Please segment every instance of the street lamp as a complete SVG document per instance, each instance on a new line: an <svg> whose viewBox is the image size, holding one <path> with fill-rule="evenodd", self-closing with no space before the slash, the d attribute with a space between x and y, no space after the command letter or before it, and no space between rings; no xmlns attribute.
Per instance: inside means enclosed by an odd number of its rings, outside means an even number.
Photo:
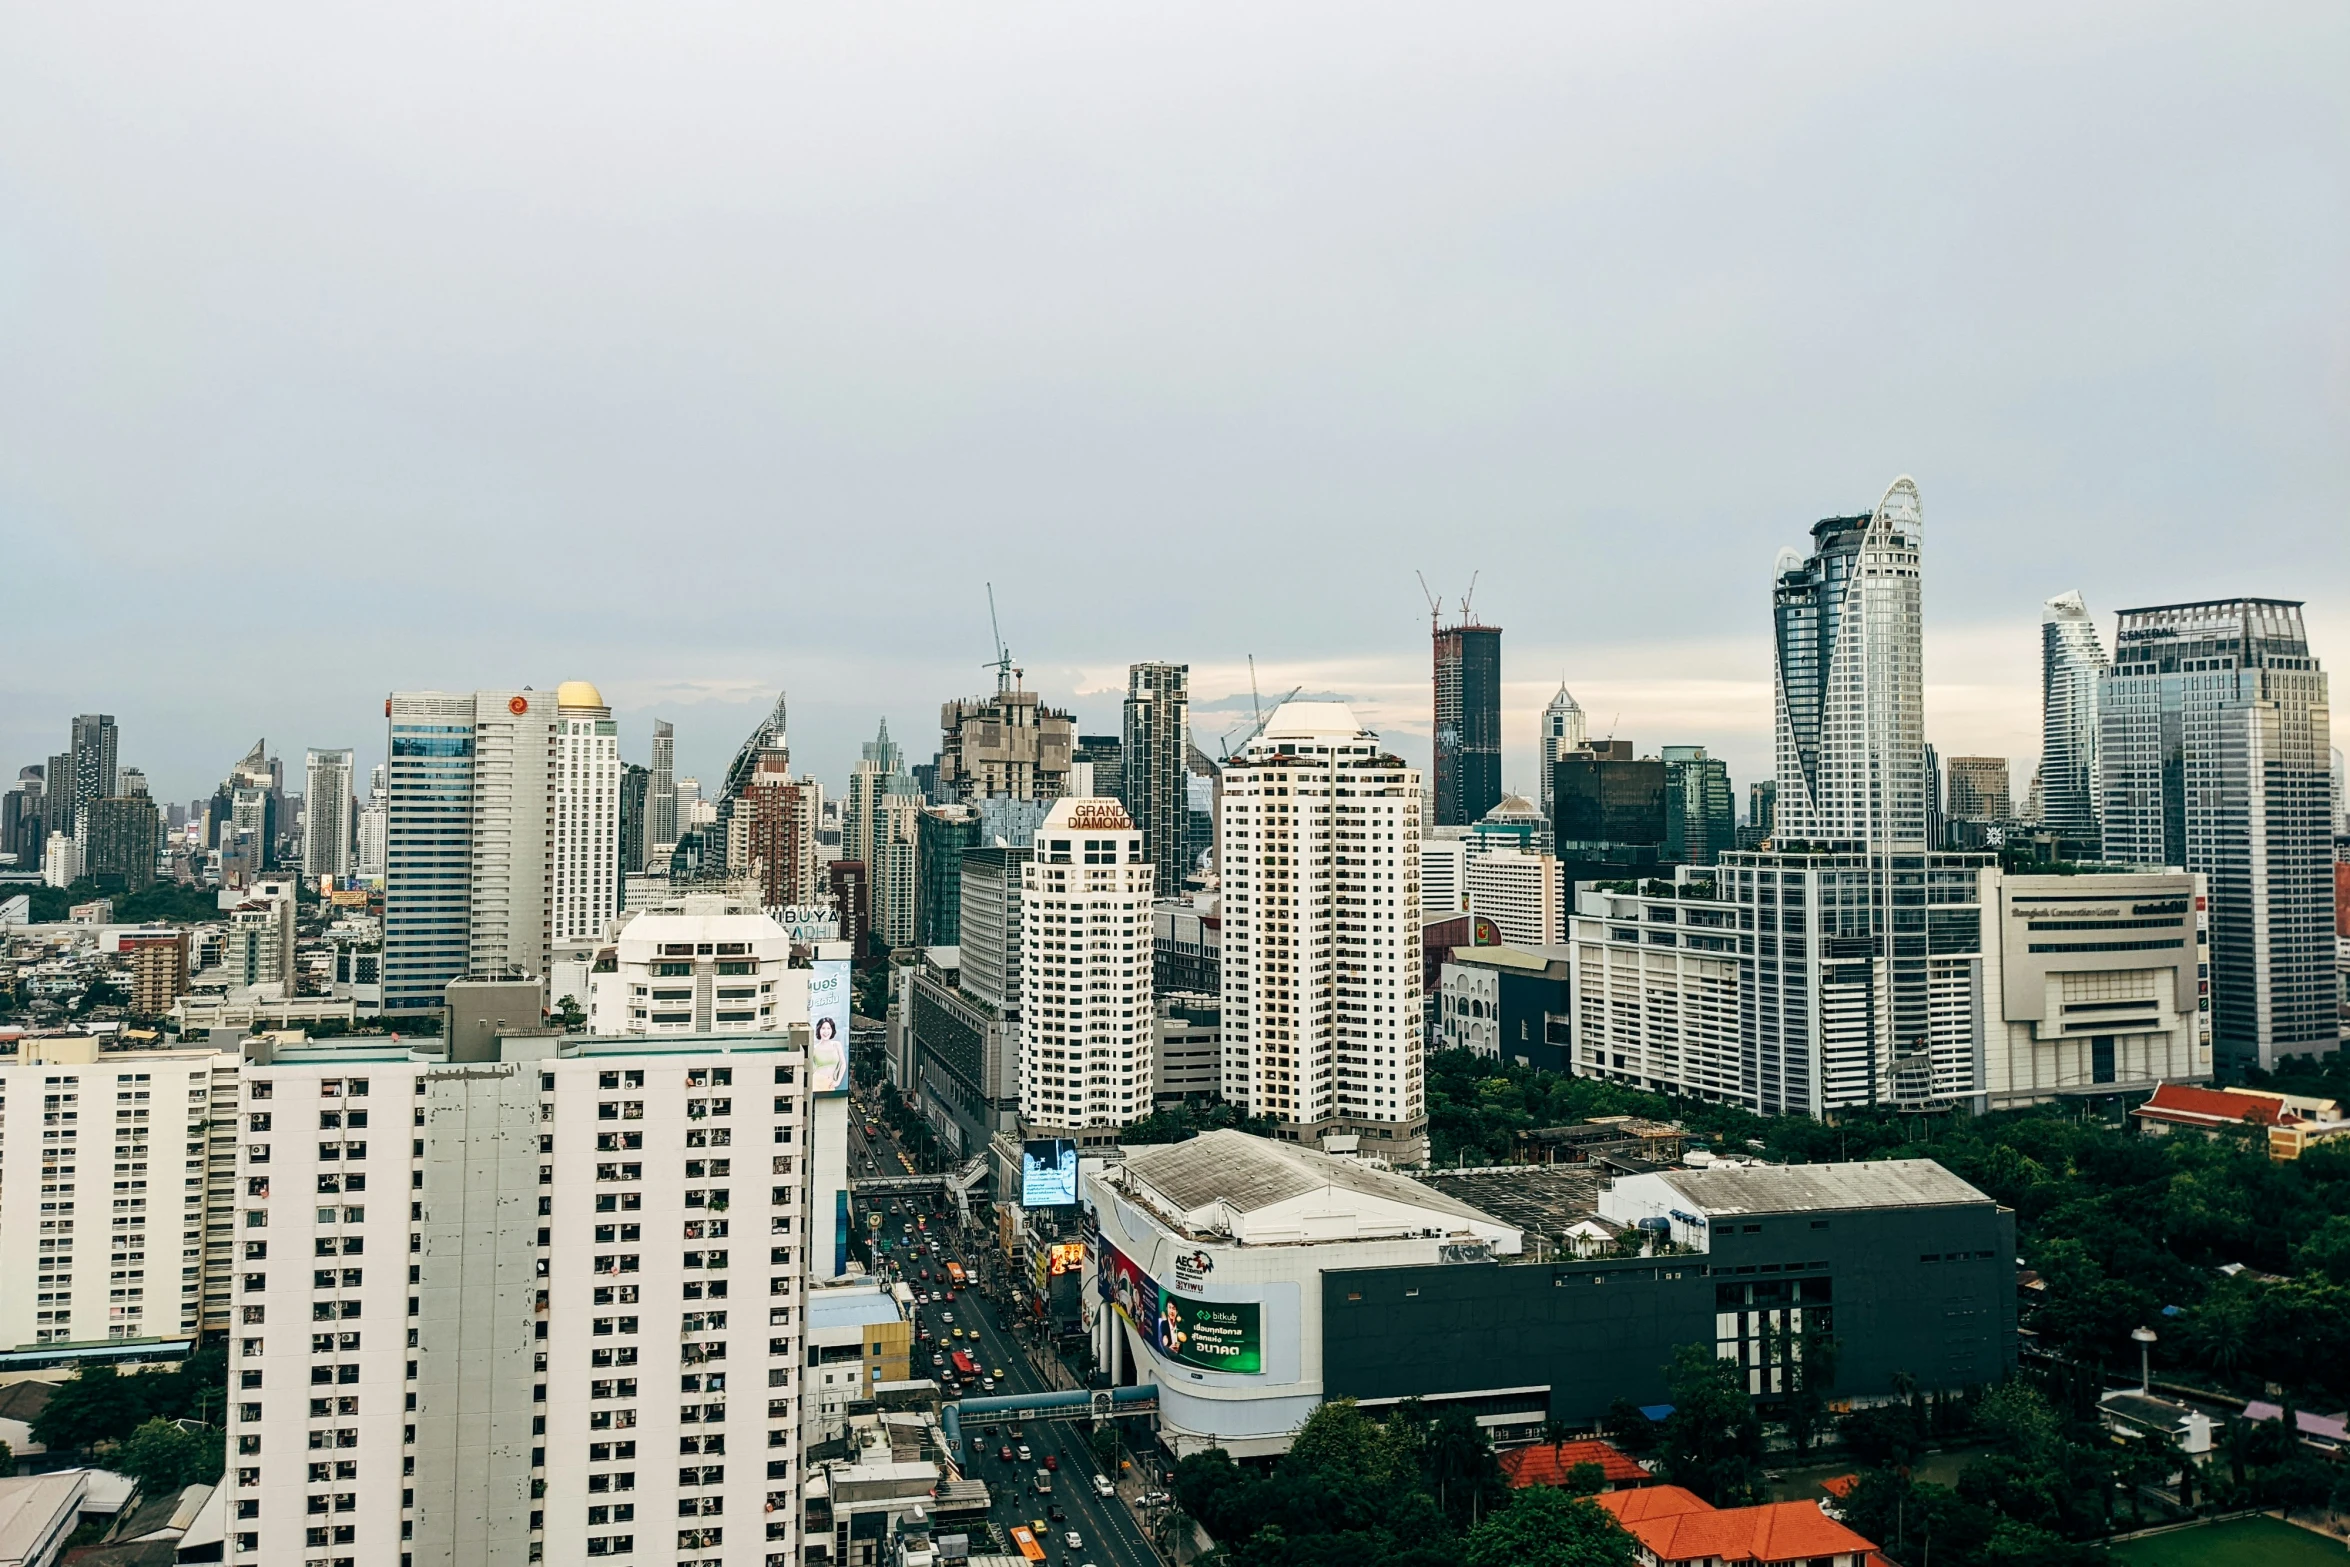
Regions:
<svg viewBox="0 0 2350 1567"><path fill-rule="evenodd" d="M2150 1346L2158 1337L2154 1330L2142 1326L2133 1329L2130 1336L2141 1348L2141 1393L2150 1392Z"/></svg>

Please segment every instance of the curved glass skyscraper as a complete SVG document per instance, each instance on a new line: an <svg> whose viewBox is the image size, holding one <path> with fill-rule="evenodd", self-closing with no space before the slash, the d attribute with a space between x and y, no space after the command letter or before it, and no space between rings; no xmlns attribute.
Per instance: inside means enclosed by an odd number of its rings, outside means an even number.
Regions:
<svg viewBox="0 0 2350 1567"><path fill-rule="evenodd" d="M2108 664L2092 618L2077 589L2047 599L2043 611L2043 750L2040 768L2041 821L2083 856L2095 851L2102 833L2099 794L2099 681Z"/></svg>

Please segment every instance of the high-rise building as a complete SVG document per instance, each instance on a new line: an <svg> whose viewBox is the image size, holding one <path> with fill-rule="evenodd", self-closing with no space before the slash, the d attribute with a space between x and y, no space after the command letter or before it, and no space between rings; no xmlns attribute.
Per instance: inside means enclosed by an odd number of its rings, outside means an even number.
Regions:
<svg viewBox="0 0 2350 1567"><path fill-rule="evenodd" d="M277 842L283 818L279 762L268 756L265 736L234 766L215 794L214 811L219 830L215 846L236 859L243 875L277 868Z"/></svg>
<svg viewBox="0 0 2350 1567"><path fill-rule="evenodd" d="M1563 682L1541 715L1538 739L1538 805L1545 818L1555 820L1553 771L1560 758L1568 752L1582 747L1586 740L1585 714L1571 696Z"/></svg>
<svg viewBox="0 0 2350 1567"><path fill-rule="evenodd" d="M0 852L10 855L16 868L22 870L37 867L47 830L44 820L45 786L40 763L21 768L17 787L0 796Z"/></svg>
<svg viewBox="0 0 2350 1567"><path fill-rule="evenodd" d="M620 781L620 853L622 880L631 875L640 874L646 869L650 770L638 764L623 762Z"/></svg>
<svg viewBox="0 0 2350 1567"><path fill-rule="evenodd" d="M2266 1070L2286 1054L2332 1052L2340 1044L2335 1002L2328 687L2310 650L2298 600L2234 599L2123 610L2099 696L2104 858L2113 863L2175 867L2204 874L2209 886L2214 1049L2222 1062Z"/></svg>
<svg viewBox="0 0 2350 1567"><path fill-rule="evenodd" d="M867 868L862 861L842 859L829 862L826 867L828 893L837 912L841 937L852 944L856 956L864 956L870 952L872 941L871 894Z"/></svg>
<svg viewBox="0 0 2350 1567"><path fill-rule="evenodd" d="M1748 816L1749 824L1761 837L1768 837L1774 830L1776 807L1776 780L1750 782Z"/></svg>
<svg viewBox="0 0 2350 1567"><path fill-rule="evenodd" d="M53 831L48 835L44 849L42 867L44 884L53 888L68 888L81 879L83 872L83 859L81 847L73 837L62 831Z"/></svg>
<svg viewBox="0 0 2350 1567"><path fill-rule="evenodd" d="M232 1564L646 1560L731 1564L800 1560L800 1392L808 1275L831 1272L832 1203L820 1202L812 1125L828 1100L811 1099L805 1036L797 1031L638 1040L523 1033L496 1037L473 1059L324 1044L266 1050L244 1068L237 1235L247 1249L230 1336L226 1561Z"/></svg>
<svg viewBox="0 0 2350 1567"><path fill-rule="evenodd" d="M106 1052L85 1036L25 1040L20 1057L0 1064L0 1137L4 1135L13 1175L0 1189L0 1247L24 1273L0 1293L0 1343L15 1349L136 1339L194 1341L203 1327L207 1279L227 1286L230 1261L225 1229L217 1252L208 1243L207 1221L226 1227L233 1205L234 1056L206 1049ZM217 1178L206 1173L217 1126L223 1134Z"/></svg>
<svg viewBox="0 0 2350 1567"><path fill-rule="evenodd" d="M1594 880L1653 875L1667 854L1667 773L1661 758L1634 758L1629 740L1588 741L1584 747L1565 753L1553 768L1554 841L1569 899L1577 888Z"/></svg>
<svg viewBox="0 0 2350 1567"><path fill-rule="evenodd" d="M117 793L123 797L141 798L151 796L147 778L143 770L136 767L122 766L117 768Z"/></svg>
<svg viewBox="0 0 2350 1567"><path fill-rule="evenodd" d="M1072 751L1072 780L1066 792L1122 799L1125 782L1124 740L1122 735L1084 735L1080 734ZM1076 785L1081 769L1090 769L1092 786L1088 789L1079 789Z"/></svg>
<svg viewBox="0 0 2350 1567"><path fill-rule="evenodd" d="M2101 838L2099 786L2100 682L2109 663L2081 594L2075 589L2046 600L2042 611L2043 749L2038 771L2042 822L2085 855L2095 852Z"/></svg>
<svg viewBox="0 0 2350 1567"><path fill-rule="evenodd" d="M955 945L959 942L962 856L981 842L978 810L965 804L922 807L916 818L917 857L916 876L917 911L914 942L923 947Z"/></svg>
<svg viewBox="0 0 2350 1567"><path fill-rule="evenodd" d="M2013 816L2008 759L1996 757L1952 756L1943 763L1946 771L1946 815L1953 821L1973 823L2003 822Z"/></svg>
<svg viewBox="0 0 2350 1567"><path fill-rule="evenodd" d="M1660 750L1666 782L1665 858L1676 863L1711 865L1723 851L1736 847L1734 793L1725 762L1709 757L1704 746L1665 746Z"/></svg>
<svg viewBox="0 0 2350 1567"><path fill-rule="evenodd" d="M1123 784L1117 791L1142 834L1146 859L1156 866L1161 897L1179 895L1190 863L1185 844L1189 833L1188 758L1190 743L1188 713L1188 664L1140 663L1130 666L1121 752ZM1097 778L1097 793L1105 791Z"/></svg>
<svg viewBox="0 0 2350 1567"><path fill-rule="evenodd" d="M1552 947L1563 940L1564 905L1558 860L1548 853L1531 853L1516 849L1499 849L1469 857L1464 868L1467 909L1472 916L1492 919L1504 942L1515 947Z"/></svg>
<svg viewBox="0 0 2350 1567"><path fill-rule="evenodd" d="M1433 722L1436 825L1467 825L1480 819L1501 799L1501 629L1469 620L1465 617L1458 625L1433 629Z"/></svg>
<svg viewBox="0 0 2350 1567"><path fill-rule="evenodd" d="M791 934L752 899L705 891L682 891L633 914L621 927L612 946L612 968L588 975L588 1031L598 1036L778 1032L808 1021L807 970L791 968Z"/></svg>
<svg viewBox="0 0 2350 1567"><path fill-rule="evenodd" d="M1116 800L1089 796L1056 802L1039 833L1035 853L1022 868L1022 965L1027 993L1020 1067L1021 1120L1044 1135L1115 1130L1149 1114L1153 1105L1152 905L1157 883L1139 829Z"/></svg>
<svg viewBox="0 0 2350 1567"><path fill-rule="evenodd" d="M74 831L75 776L73 751L68 751L51 755L44 766L45 792L44 830L49 833L62 832L71 835Z"/></svg>
<svg viewBox="0 0 2350 1567"><path fill-rule="evenodd" d="M123 932L118 942L131 978L131 1013L140 1018L160 1018L170 1013L173 1000L188 991L190 932L185 926Z"/></svg>
<svg viewBox="0 0 2350 1567"><path fill-rule="evenodd" d="M647 793L646 844L648 863L657 846L674 844L680 835L674 769L674 725L657 719L654 723Z"/></svg>
<svg viewBox="0 0 2350 1567"><path fill-rule="evenodd" d="M1923 848L1925 841L1925 802L1921 607L1922 510L1916 485L1906 475L1891 484L1873 514L1828 518L1814 525L1812 554L1784 548L1774 567L1777 832L1788 840Z"/></svg>
<svg viewBox="0 0 2350 1567"><path fill-rule="evenodd" d="M364 879L380 885L385 875L388 844L389 800L386 768L379 763L371 770L368 800L359 809L357 816L357 874Z"/></svg>
<svg viewBox="0 0 2350 1567"><path fill-rule="evenodd" d="M991 845L964 850L960 875L958 932L961 957L960 987L1000 1014L1017 1017L1022 1007L1023 903L1024 868L1034 852L1030 846Z"/></svg>
<svg viewBox="0 0 2350 1567"><path fill-rule="evenodd" d="M1225 768L1222 807L1224 1097L1256 1114L1275 1117L1292 1140L1359 1135L1361 1152L1409 1163L1425 1157L1427 1124L1422 1065L1421 934L1419 913L1420 779L1341 703L1288 702Z"/></svg>
<svg viewBox="0 0 2350 1567"><path fill-rule="evenodd" d="M331 876L340 881L350 875L352 869L354 752L349 749L311 749L306 752L305 784L304 873L312 877Z"/></svg>
<svg viewBox="0 0 2350 1567"><path fill-rule="evenodd" d="M1937 748L1929 743L1925 748L1926 810L1926 842L1930 848L1946 847L1948 835L1945 806L1944 767Z"/></svg>
<svg viewBox="0 0 2350 1567"><path fill-rule="evenodd" d="M555 803L553 828L551 941L601 940L618 906L621 881L620 856L621 766L615 720L596 687L585 681L565 681L556 691Z"/></svg>
<svg viewBox="0 0 2350 1567"><path fill-rule="evenodd" d="M71 761L75 816L72 830L80 835L83 812L98 800L117 795L118 735L114 717L104 714L82 714L73 718L71 734Z"/></svg>
<svg viewBox="0 0 2350 1567"><path fill-rule="evenodd" d="M519 691L394 693L388 700L388 801L384 960L385 1012L439 1011L447 983L458 978L546 974L552 927L552 851L559 738L555 700L546 693Z"/></svg>
<svg viewBox="0 0 2350 1567"><path fill-rule="evenodd" d="M881 797L871 821L869 876L872 902L872 935L891 952L915 944L920 911L918 891L919 861L919 820L925 807L919 792L890 793Z"/></svg>
<svg viewBox="0 0 2350 1567"><path fill-rule="evenodd" d="M108 797L90 803L86 813L85 875L119 879L125 892L139 891L153 884L162 837L161 817L151 797Z"/></svg>
<svg viewBox="0 0 2350 1567"><path fill-rule="evenodd" d="M779 743L760 753L737 802L735 821L746 828L746 872L758 888L766 908L809 906L818 902L823 890L823 868L816 840L816 826L821 814L822 791L814 779L793 779L789 769L789 752Z"/></svg>
<svg viewBox="0 0 2350 1567"><path fill-rule="evenodd" d="M942 705L938 792L962 804L996 794L1031 800L1051 800L1065 795L1076 742L1075 718L1070 713L1043 705L1038 694L1017 687L1011 671L1004 671L993 696L953 700Z"/></svg>

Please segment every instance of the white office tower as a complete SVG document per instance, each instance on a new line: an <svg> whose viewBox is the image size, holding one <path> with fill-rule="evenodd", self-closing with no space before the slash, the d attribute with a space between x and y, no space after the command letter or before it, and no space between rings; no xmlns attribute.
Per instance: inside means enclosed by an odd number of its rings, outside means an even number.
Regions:
<svg viewBox="0 0 2350 1567"><path fill-rule="evenodd" d="M619 1561L745 1567L798 1562L799 1387L809 1226L809 1085L803 1034L647 1042L532 1034L490 1040L477 1059L446 1061L383 1042L258 1049L245 1068L237 1234L243 1256L230 1344L227 1561L240 1567Z"/></svg>
<svg viewBox="0 0 2350 1567"><path fill-rule="evenodd" d="M1357 1136L1362 1154L1413 1164L1425 1157L1419 898L1422 793L1420 775L1384 748L1342 703L1288 702L1224 770L1222 795L1224 1096L1253 1114L1274 1116L1297 1141Z"/></svg>
<svg viewBox="0 0 2350 1567"><path fill-rule="evenodd" d="M74 837L62 831L53 831L47 837L43 858L43 884L49 887L61 889L70 887L82 877L83 857L81 847Z"/></svg>
<svg viewBox="0 0 2350 1567"><path fill-rule="evenodd" d="M1561 680L1562 684L1541 715L1538 742L1539 789L1538 798L1540 812L1546 822L1555 822L1554 799L1554 766L1563 755L1582 746L1586 738L1585 715Z"/></svg>
<svg viewBox="0 0 2350 1567"><path fill-rule="evenodd" d="M582 681L566 681L556 692L558 748L556 758L552 913L550 939L555 942L600 940L618 906L619 868L620 760L616 725L596 686Z"/></svg>
<svg viewBox="0 0 2350 1567"><path fill-rule="evenodd" d="M545 974L549 957L557 716L551 696L525 691L395 693L387 700L389 777L384 955L384 1010L388 1015L441 1009L446 983L466 975Z"/></svg>
<svg viewBox="0 0 2350 1567"><path fill-rule="evenodd" d="M2280 1056L2338 1049L2329 763L2329 702L2326 678L2310 651L2298 601L2235 599L2124 610L2100 695L2104 858L2113 863L2168 866L2204 873L2209 889L2214 1050L2223 1065L2269 1069Z"/></svg>
<svg viewBox="0 0 2350 1567"><path fill-rule="evenodd" d="M0 1281L0 1344L19 1352L47 1345L130 1339L193 1340L204 1326L224 1326L226 1299L210 1325L204 1320L205 1282L214 1279L225 1292L230 1262L226 1230L216 1253L206 1247L207 1203L224 1226L229 1218L232 1118L221 1121L220 1179L209 1175L215 1089L228 1098L221 1113L233 1117L235 1055L203 1049L99 1053L94 1037L25 1039L20 1058L0 1065L0 1249L11 1261Z"/></svg>
<svg viewBox="0 0 2350 1567"><path fill-rule="evenodd" d="M1906 476L1895 480L1871 515L1825 519L1813 527L1813 554L1783 548L1774 567L1776 780L1775 833L1780 839L1893 846L1924 845L1926 798L1924 755L1921 587L1922 514L1916 484Z"/></svg>
<svg viewBox="0 0 2350 1567"><path fill-rule="evenodd" d="M1465 827L1438 827L1434 836L1423 839L1418 849L1421 880L1420 908L1423 920L1431 923L1467 912L1467 866L1470 850Z"/></svg>
<svg viewBox="0 0 2350 1567"><path fill-rule="evenodd" d="M2043 750L2036 782L2039 800L2039 820L2086 856L2096 851L2101 834L2099 797L2099 687L2108 662L2092 619L2078 590L2047 599L2043 609Z"/></svg>
<svg viewBox="0 0 2350 1567"><path fill-rule="evenodd" d="M372 771L368 801L359 808L357 819L357 874L361 879L380 884L385 874L388 837L389 800L386 769L379 763Z"/></svg>
<svg viewBox="0 0 2350 1567"><path fill-rule="evenodd" d="M761 909L755 897L683 891L630 916L614 941L614 969L589 975L589 1032L602 1036L773 1032L808 1023L807 970L790 968L791 934Z"/></svg>
<svg viewBox="0 0 2350 1567"><path fill-rule="evenodd" d="M331 876L341 883L352 871L354 753L349 749L307 750L304 807L304 873L311 877Z"/></svg>
<svg viewBox="0 0 2350 1567"><path fill-rule="evenodd" d="M1507 945L1524 948L1553 946L1564 940L1564 905L1559 861L1552 855L1498 848L1469 858L1466 865L1467 904L1470 915L1491 918Z"/></svg>
<svg viewBox="0 0 2350 1567"><path fill-rule="evenodd" d="M1114 1130L1151 1113L1154 1027L1152 920L1156 870L1144 855L1143 836L1118 800L1066 797L1053 804L1021 873L1021 982L1025 993L1019 1103L1022 1123L1047 1134L1091 1129Z"/></svg>

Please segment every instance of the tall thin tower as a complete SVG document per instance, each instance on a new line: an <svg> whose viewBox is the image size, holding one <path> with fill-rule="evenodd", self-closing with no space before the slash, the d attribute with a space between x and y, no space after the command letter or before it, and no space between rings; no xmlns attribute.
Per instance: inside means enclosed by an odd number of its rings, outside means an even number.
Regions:
<svg viewBox="0 0 2350 1567"><path fill-rule="evenodd" d="M655 720L652 738L650 776L647 787L645 839L648 850L655 845L675 845L679 831L674 765L674 726L667 721Z"/></svg>
<svg viewBox="0 0 2350 1567"><path fill-rule="evenodd" d="M1447 627L1432 599L1434 825L1468 825L1479 820L1502 799L1501 768L1500 627L1484 625L1472 618L1473 589L1462 601L1459 621Z"/></svg>
<svg viewBox="0 0 2350 1567"><path fill-rule="evenodd" d="M1554 821L1554 768L1561 756L1582 746L1587 738L1584 713L1562 681L1561 685L1541 716L1538 739L1539 777L1538 782L1540 811L1546 823Z"/></svg>
<svg viewBox="0 0 2350 1567"><path fill-rule="evenodd" d="M1190 860L1184 849L1189 826L1188 783L1188 664L1140 663L1130 666L1121 749L1124 802L1142 838L1144 859L1154 866L1159 897L1180 897Z"/></svg>
<svg viewBox="0 0 2350 1567"><path fill-rule="evenodd" d="M2109 665L2092 618L2077 589L2047 599L2043 609L2043 747L2039 776L2042 822L2085 856L2096 849L2101 836L2101 807L2098 799L2100 678Z"/></svg>

